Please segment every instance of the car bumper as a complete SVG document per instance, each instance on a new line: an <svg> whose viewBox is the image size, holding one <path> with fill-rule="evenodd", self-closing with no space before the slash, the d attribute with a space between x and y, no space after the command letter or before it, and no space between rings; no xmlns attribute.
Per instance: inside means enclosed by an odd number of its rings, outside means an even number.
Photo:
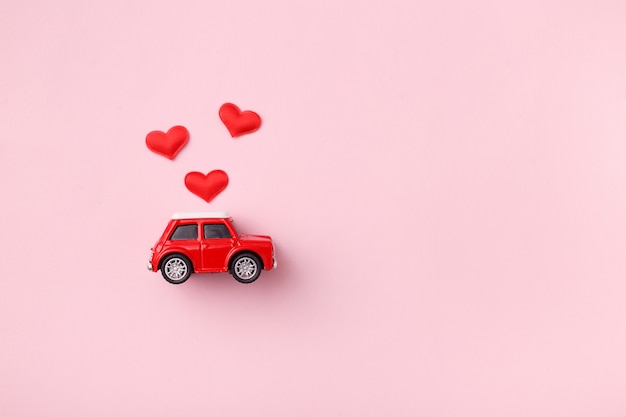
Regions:
<svg viewBox="0 0 626 417"><path fill-rule="evenodd" d="M151 262L148 262L147 264L147 268L149 271L153 271L153 267Z"/></svg>

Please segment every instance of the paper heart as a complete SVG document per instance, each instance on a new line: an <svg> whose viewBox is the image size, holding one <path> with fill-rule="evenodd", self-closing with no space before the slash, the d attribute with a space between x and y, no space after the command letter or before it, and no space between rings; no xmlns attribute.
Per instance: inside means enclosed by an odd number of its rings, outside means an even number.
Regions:
<svg viewBox="0 0 626 417"><path fill-rule="evenodd" d="M189 132L184 126L174 126L165 133L161 131L151 131L146 137L146 145L150 150L171 160L173 159L189 140Z"/></svg>
<svg viewBox="0 0 626 417"><path fill-rule="evenodd" d="M228 130L232 137L235 137L254 132L260 128L261 122L260 116L255 112L247 110L242 112L237 106L231 103L224 103L219 110L219 115L222 121Z"/></svg>
<svg viewBox="0 0 626 417"><path fill-rule="evenodd" d="M221 192L225 189L228 183L228 175L223 170L214 170L205 175L200 172L189 172L185 178L185 185L190 191L206 201L209 202Z"/></svg>

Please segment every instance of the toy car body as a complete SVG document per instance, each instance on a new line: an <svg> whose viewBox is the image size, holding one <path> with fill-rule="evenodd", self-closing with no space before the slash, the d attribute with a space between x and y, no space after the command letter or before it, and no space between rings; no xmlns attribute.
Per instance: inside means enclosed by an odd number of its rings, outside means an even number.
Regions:
<svg viewBox="0 0 626 417"><path fill-rule="evenodd" d="M150 271L161 270L163 277L172 284L184 283L192 273L230 272L236 280L242 283L251 283L257 279L262 269L269 270L277 266L272 240L269 236L255 235L241 235L236 231L231 217L225 212L200 212L196 213L175 213L170 220L161 237L151 250L151 256L147 266Z"/></svg>

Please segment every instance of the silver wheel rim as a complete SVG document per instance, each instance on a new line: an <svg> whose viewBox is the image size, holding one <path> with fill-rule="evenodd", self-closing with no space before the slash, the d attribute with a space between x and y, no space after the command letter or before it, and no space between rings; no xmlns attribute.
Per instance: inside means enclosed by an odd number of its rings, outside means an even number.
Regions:
<svg viewBox="0 0 626 417"><path fill-rule="evenodd" d="M180 258L172 258L166 262L164 267L165 273L169 279L174 281L178 281L182 279L187 274L188 270L187 264Z"/></svg>
<svg viewBox="0 0 626 417"><path fill-rule="evenodd" d="M251 279L256 273L258 269L257 263L253 259L249 257L242 257L236 262L234 267L235 273L239 278L244 279Z"/></svg>

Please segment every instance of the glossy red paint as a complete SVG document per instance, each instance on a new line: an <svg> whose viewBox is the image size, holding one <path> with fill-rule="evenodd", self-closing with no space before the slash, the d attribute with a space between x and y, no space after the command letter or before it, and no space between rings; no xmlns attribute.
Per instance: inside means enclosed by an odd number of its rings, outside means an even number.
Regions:
<svg viewBox="0 0 626 417"><path fill-rule="evenodd" d="M170 220L162 235L151 250L152 254L147 266L152 271L162 270L165 279L172 283L180 283L185 281L191 272L200 273L227 272L233 270L233 260L237 261L238 255L245 254L261 262L254 275L239 277L233 274L238 281L245 283L255 281L261 269L270 270L276 266L274 246L270 237L262 235L240 235L234 227L232 219L225 213L177 213ZM191 264L191 269L185 278L170 280L163 270L165 263L171 256L184 256Z"/></svg>

